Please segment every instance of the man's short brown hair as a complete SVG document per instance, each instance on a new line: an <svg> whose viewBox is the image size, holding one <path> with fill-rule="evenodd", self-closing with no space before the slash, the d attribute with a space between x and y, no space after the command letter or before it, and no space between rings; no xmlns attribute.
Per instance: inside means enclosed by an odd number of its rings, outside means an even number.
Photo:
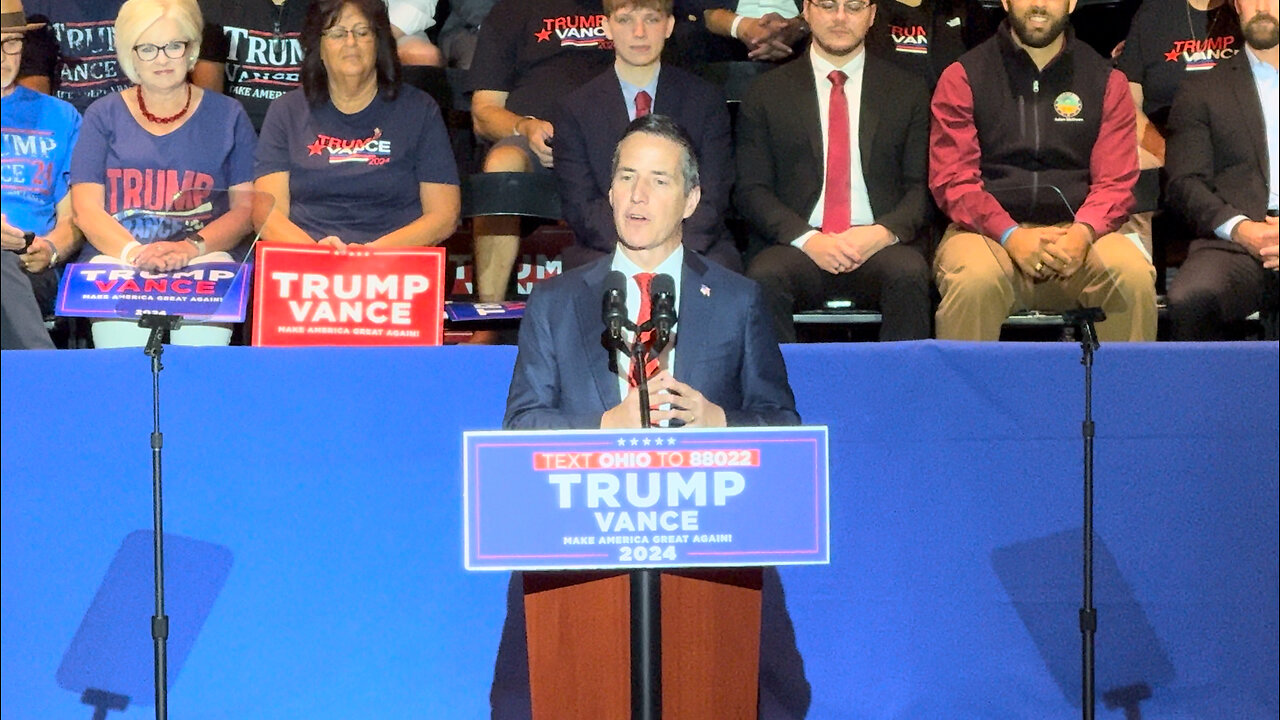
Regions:
<svg viewBox="0 0 1280 720"><path fill-rule="evenodd" d="M603 0L602 6L606 16L612 16L616 11L627 8L638 9L652 9L665 16L673 15L674 0Z"/></svg>

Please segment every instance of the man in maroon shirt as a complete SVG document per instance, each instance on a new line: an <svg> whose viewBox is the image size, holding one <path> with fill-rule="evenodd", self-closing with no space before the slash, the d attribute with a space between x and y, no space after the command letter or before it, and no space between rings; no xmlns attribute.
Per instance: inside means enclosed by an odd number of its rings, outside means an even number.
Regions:
<svg viewBox="0 0 1280 720"><path fill-rule="evenodd" d="M1133 241L1115 231L1128 214L1138 173L1135 114L1125 77L1071 32L1068 19L1076 0L1002 0L1009 17L995 35L942 72L932 103L929 186L940 208L952 221L936 252L933 273L943 298L936 315L936 333L940 339L996 340L1009 313L1024 309L1057 311L1079 306L1101 306L1109 318L1097 327L1103 340L1155 340L1156 314L1153 267Z"/></svg>

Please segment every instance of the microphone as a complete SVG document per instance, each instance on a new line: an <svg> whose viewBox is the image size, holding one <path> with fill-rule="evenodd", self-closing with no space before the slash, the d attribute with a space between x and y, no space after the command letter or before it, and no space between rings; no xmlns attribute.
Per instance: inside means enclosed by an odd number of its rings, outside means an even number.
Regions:
<svg viewBox="0 0 1280 720"><path fill-rule="evenodd" d="M183 318L179 315L157 314L148 313L141 316L138 323L139 327L150 329L149 337L144 347L144 354L158 359L162 351L162 345L170 342L171 331L181 327Z"/></svg>
<svg viewBox="0 0 1280 720"><path fill-rule="evenodd" d="M602 300L602 318L607 330L607 335L614 344L621 343L622 328L627 324L626 293L627 278L622 272L615 270L608 273L605 280L605 288Z"/></svg>
<svg viewBox="0 0 1280 720"><path fill-rule="evenodd" d="M1075 329L1078 334L1081 345L1089 351L1097 350L1100 346L1096 333L1094 323L1105 321L1107 316L1103 309L1099 307L1081 307L1063 311L1062 315L1065 327ZM1068 335L1063 339L1070 339Z"/></svg>
<svg viewBox="0 0 1280 720"><path fill-rule="evenodd" d="M651 318L655 332L653 353L658 353L668 344L672 329L677 321L677 315L675 307L675 289L673 277L666 274L658 274L652 279L650 287L651 293Z"/></svg>
<svg viewBox="0 0 1280 720"><path fill-rule="evenodd" d="M1065 323L1075 325L1086 322L1101 322L1106 320L1106 313L1101 307L1081 307L1072 309L1065 310L1061 313Z"/></svg>

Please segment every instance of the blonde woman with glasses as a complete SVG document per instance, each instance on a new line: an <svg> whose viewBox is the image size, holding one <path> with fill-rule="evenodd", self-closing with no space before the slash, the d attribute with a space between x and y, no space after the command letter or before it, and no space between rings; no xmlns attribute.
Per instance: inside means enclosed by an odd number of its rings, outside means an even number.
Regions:
<svg viewBox="0 0 1280 720"><path fill-rule="evenodd" d="M95 101L87 110L72 162L72 202L76 221L88 241L80 260L120 264L146 271L172 272L196 262L228 261L252 228L249 208L226 208L226 193L211 193L212 208L200 201L174 205L174 198L184 194L189 198L219 189L248 194L252 189L252 160L256 142L252 126L241 105L231 98L204 91L187 81L198 56L203 20L195 0L127 0L116 19L115 32L120 68L135 86ZM197 232L166 233L157 238L127 228L117 219L128 213L165 213L181 222L173 224L202 228ZM142 345L147 333L128 321L103 321L94 324L94 341L97 346ZM230 328L194 325L175 332L174 343L224 344L229 340Z"/></svg>

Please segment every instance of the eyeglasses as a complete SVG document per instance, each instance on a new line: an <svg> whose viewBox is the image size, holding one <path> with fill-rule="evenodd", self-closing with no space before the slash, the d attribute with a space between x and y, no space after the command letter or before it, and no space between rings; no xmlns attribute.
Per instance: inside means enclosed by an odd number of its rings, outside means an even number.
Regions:
<svg viewBox="0 0 1280 720"><path fill-rule="evenodd" d="M832 0L807 0L810 4L827 13L835 13L842 5L847 15L855 15L864 11L872 4L863 0L847 0L843 3Z"/></svg>
<svg viewBox="0 0 1280 720"><path fill-rule="evenodd" d="M23 45L23 37L4 39L0 48L5 55L17 55L21 53Z"/></svg>
<svg viewBox="0 0 1280 720"><path fill-rule="evenodd" d="M166 57L172 59L178 59L184 56L190 43L184 40L176 40L161 46L149 43L134 46L133 50L140 60L147 62L154 61L162 50Z"/></svg>
<svg viewBox="0 0 1280 720"><path fill-rule="evenodd" d="M370 27L366 25L361 25L351 29L340 26L333 26L323 32L322 36L336 42L344 42L348 36L354 36L357 42L362 42L371 38L375 31Z"/></svg>

